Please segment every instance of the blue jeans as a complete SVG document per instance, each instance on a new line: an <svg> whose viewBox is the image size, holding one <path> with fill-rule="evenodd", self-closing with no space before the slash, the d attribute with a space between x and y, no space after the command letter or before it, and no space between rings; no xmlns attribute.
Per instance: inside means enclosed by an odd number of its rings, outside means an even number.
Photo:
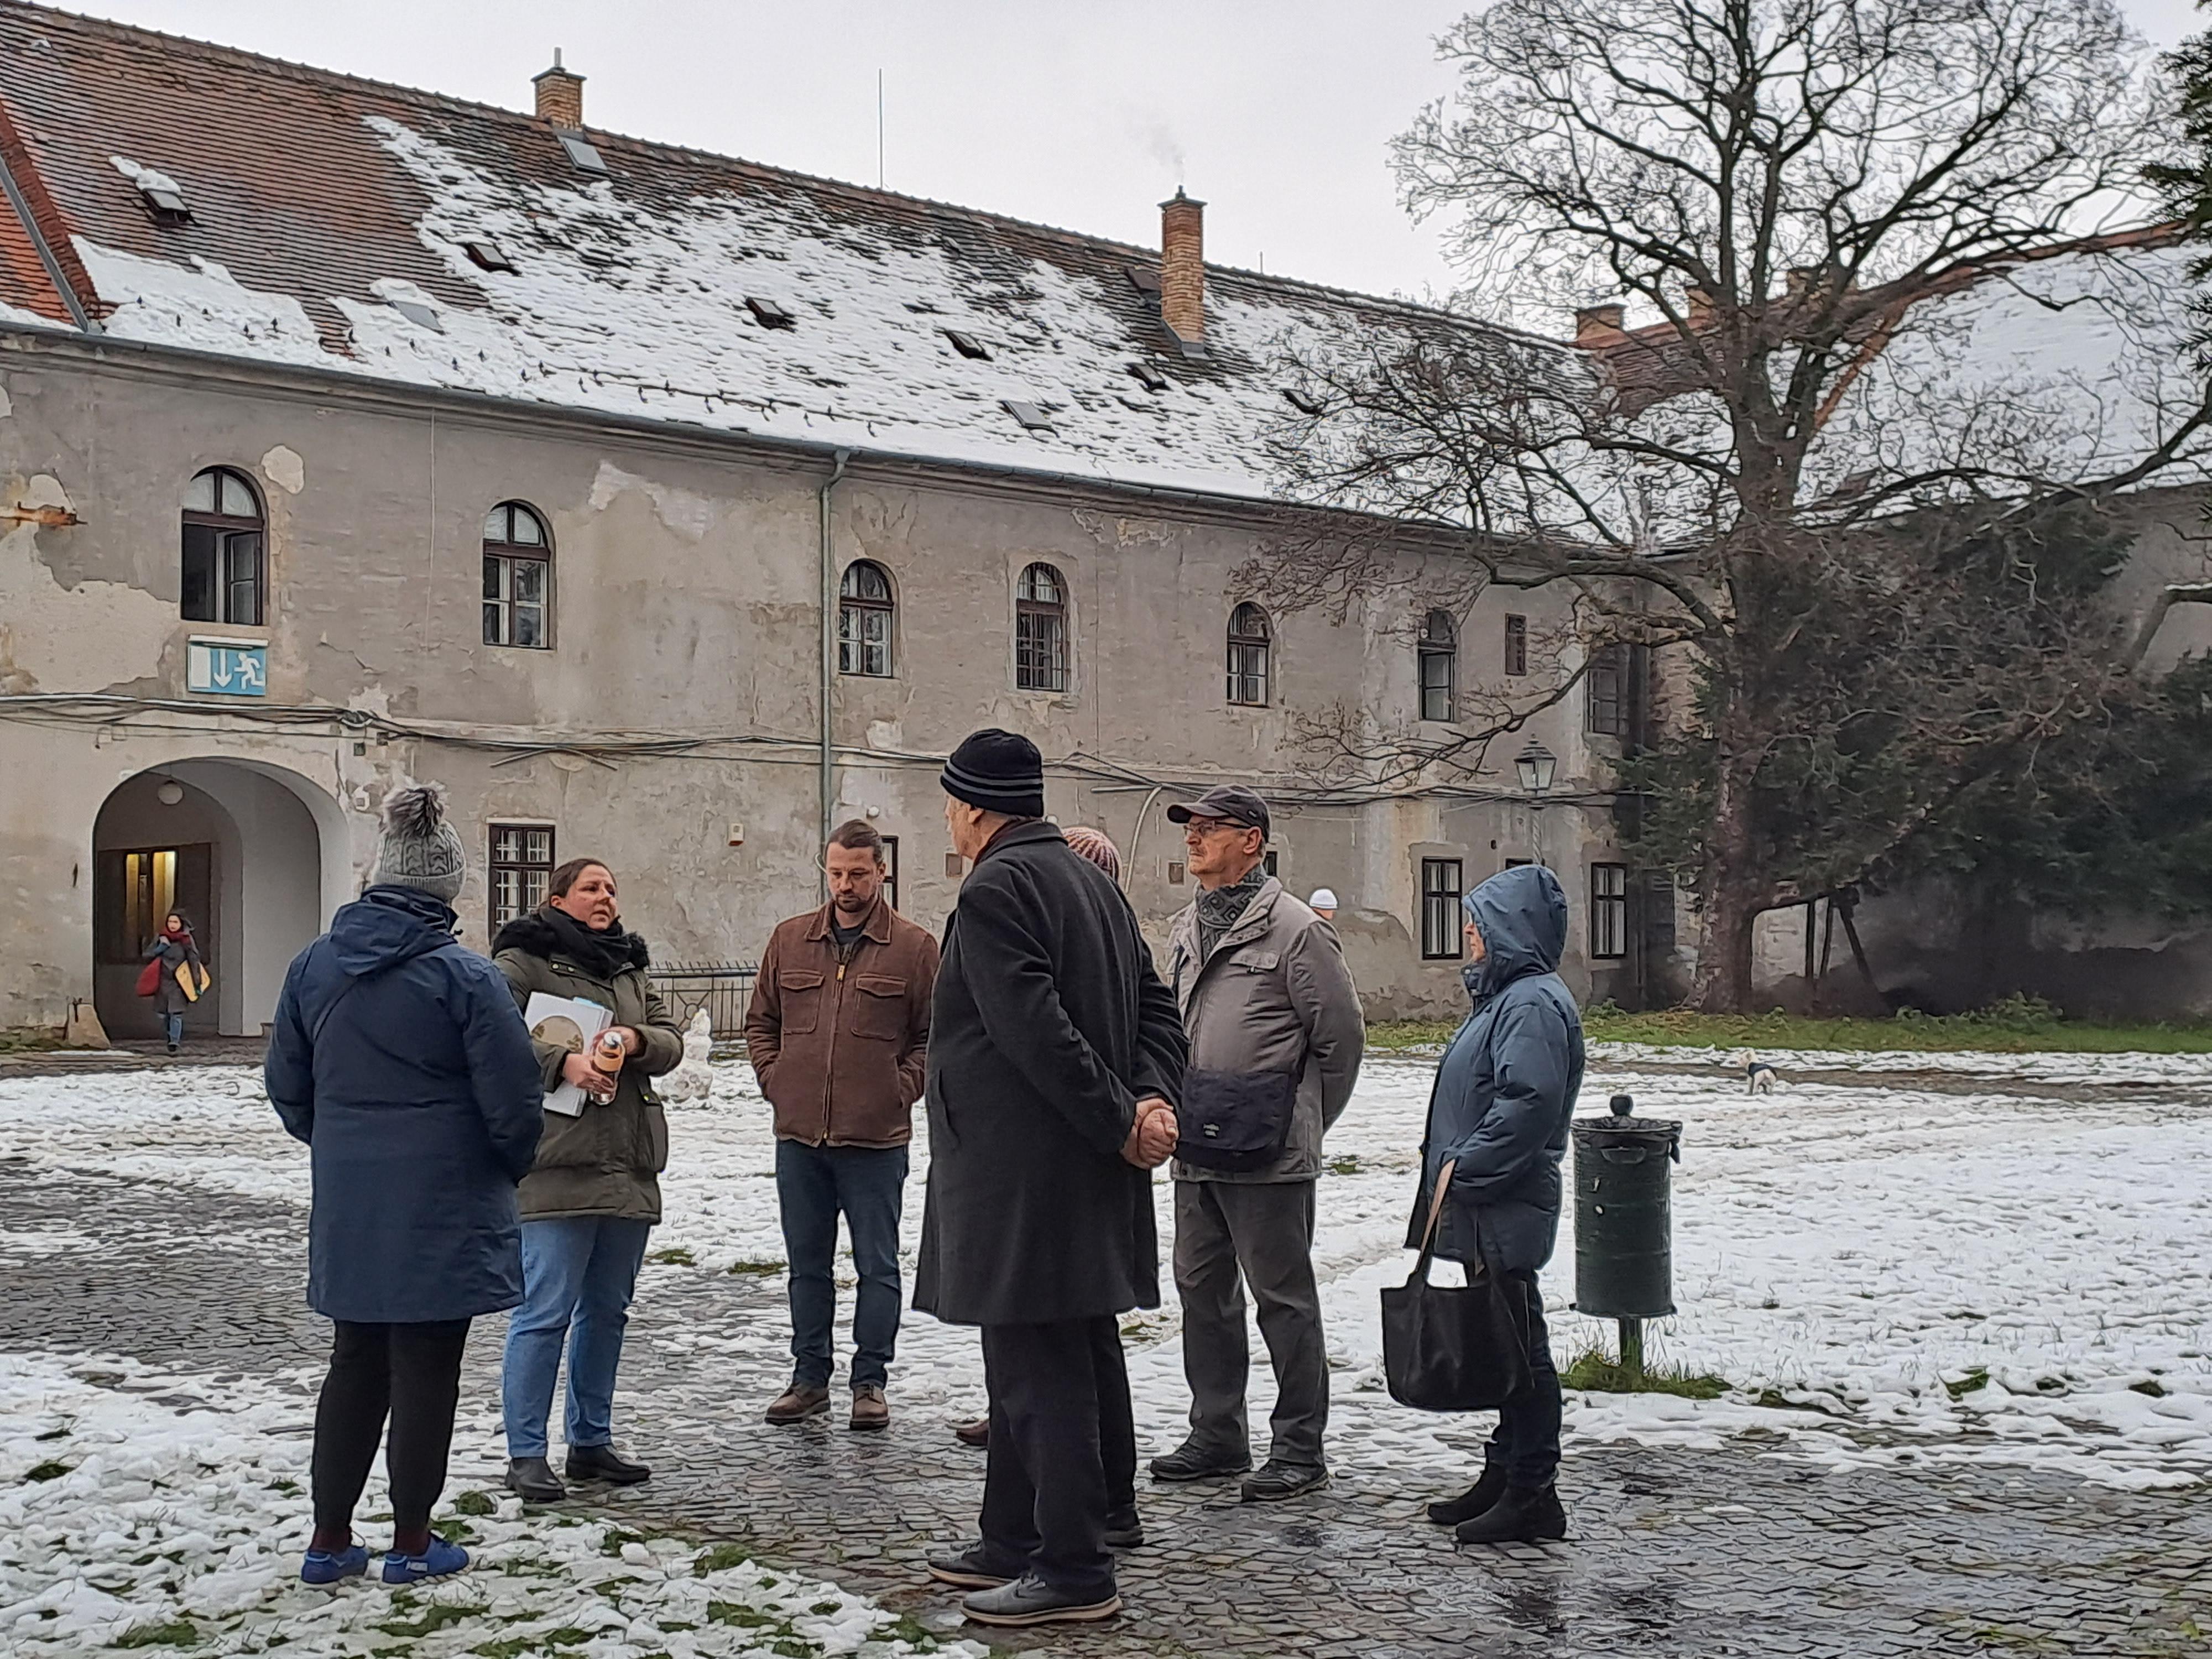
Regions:
<svg viewBox="0 0 2212 1659"><path fill-rule="evenodd" d="M794 1383L825 1387L831 1375L836 1292L833 1273L839 1213L845 1216L859 1280L854 1324L854 1356L849 1381L854 1388L884 1385L898 1328L902 1297L898 1256L899 1228L908 1160L907 1147L813 1146L780 1139L776 1149L776 1172L781 1221L787 1248Z"/></svg>
<svg viewBox="0 0 2212 1659"><path fill-rule="evenodd" d="M611 1401L629 1307L652 1224L643 1221L580 1216L524 1222L521 1228L525 1300L511 1316L502 1364L502 1409L510 1458L544 1457L549 1449L547 1425L564 1346L569 1350L565 1442L572 1450L611 1443Z"/></svg>
<svg viewBox="0 0 2212 1659"><path fill-rule="evenodd" d="M167 1044L173 1048L181 1045L184 1030L184 1014L180 1011L161 1014Z"/></svg>

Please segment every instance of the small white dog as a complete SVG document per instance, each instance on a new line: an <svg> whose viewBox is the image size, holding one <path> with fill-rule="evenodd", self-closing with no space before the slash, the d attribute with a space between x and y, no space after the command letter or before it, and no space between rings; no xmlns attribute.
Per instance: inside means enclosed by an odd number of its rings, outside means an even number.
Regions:
<svg viewBox="0 0 2212 1659"><path fill-rule="evenodd" d="M710 1059L712 1041L711 1018L707 1009L698 1009L686 1028L684 1042L684 1059L676 1068L655 1081L654 1091L664 1103L680 1103L709 1098L714 1081Z"/></svg>
<svg viewBox="0 0 2212 1659"><path fill-rule="evenodd" d="M1730 1064L1740 1070L1746 1079L1747 1093L1757 1096L1769 1095L1784 1085L1783 1079L1773 1066L1747 1049L1737 1051L1730 1059Z"/></svg>

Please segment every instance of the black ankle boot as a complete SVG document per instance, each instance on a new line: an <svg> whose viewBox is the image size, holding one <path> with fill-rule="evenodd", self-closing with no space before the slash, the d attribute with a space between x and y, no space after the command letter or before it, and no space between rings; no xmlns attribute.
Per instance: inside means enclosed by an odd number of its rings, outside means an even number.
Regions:
<svg viewBox="0 0 2212 1659"><path fill-rule="evenodd" d="M1455 1538L1461 1543L1533 1542L1560 1540L1565 1536L1565 1517L1553 1486L1547 1485L1540 1488L1528 1489L1509 1486L1495 1504L1480 1515L1457 1525Z"/></svg>
<svg viewBox="0 0 2212 1659"><path fill-rule="evenodd" d="M1502 1465L1488 1463L1478 1480L1459 1497L1428 1504L1425 1511L1430 1521L1438 1525L1455 1527L1488 1511L1501 1498L1508 1487Z"/></svg>

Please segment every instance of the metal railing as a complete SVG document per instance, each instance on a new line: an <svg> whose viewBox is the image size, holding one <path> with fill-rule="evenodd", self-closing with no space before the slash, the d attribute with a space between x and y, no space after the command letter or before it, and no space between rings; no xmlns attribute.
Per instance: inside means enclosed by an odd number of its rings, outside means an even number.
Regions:
<svg viewBox="0 0 2212 1659"><path fill-rule="evenodd" d="M651 983L678 1024L688 1024L699 1009L708 1010L714 1035L719 1038L740 1038L757 969L753 963L677 964L653 967L647 975Z"/></svg>

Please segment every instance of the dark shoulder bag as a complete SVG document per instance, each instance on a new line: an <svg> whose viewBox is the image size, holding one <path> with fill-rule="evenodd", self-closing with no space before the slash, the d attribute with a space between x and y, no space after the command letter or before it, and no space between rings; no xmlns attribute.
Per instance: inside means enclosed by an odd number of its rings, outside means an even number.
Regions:
<svg viewBox="0 0 2212 1659"><path fill-rule="evenodd" d="M1470 1282L1462 1288L1431 1285L1427 1279L1440 1215L1456 1161L1447 1161L1439 1172L1416 1265L1405 1285L1381 1291L1385 1376L1392 1399L1418 1409L1453 1413L1493 1408L1520 1395L1529 1384L1526 1330L1517 1286L1510 1286L1486 1263L1470 1266Z"/></svg>
<svg viewBox="0 0 2212 1659"><path fill-rule="evenodd" d="M1175 1156L1190 1164L1225 1172L1245 1173L1268 1168L1280 1158L1287 1145L1299 1079L1291 1073L1231 1073L1189 1067L1182 1075L1182 1103L1177 1109L1178 1140Z"/></svg>

